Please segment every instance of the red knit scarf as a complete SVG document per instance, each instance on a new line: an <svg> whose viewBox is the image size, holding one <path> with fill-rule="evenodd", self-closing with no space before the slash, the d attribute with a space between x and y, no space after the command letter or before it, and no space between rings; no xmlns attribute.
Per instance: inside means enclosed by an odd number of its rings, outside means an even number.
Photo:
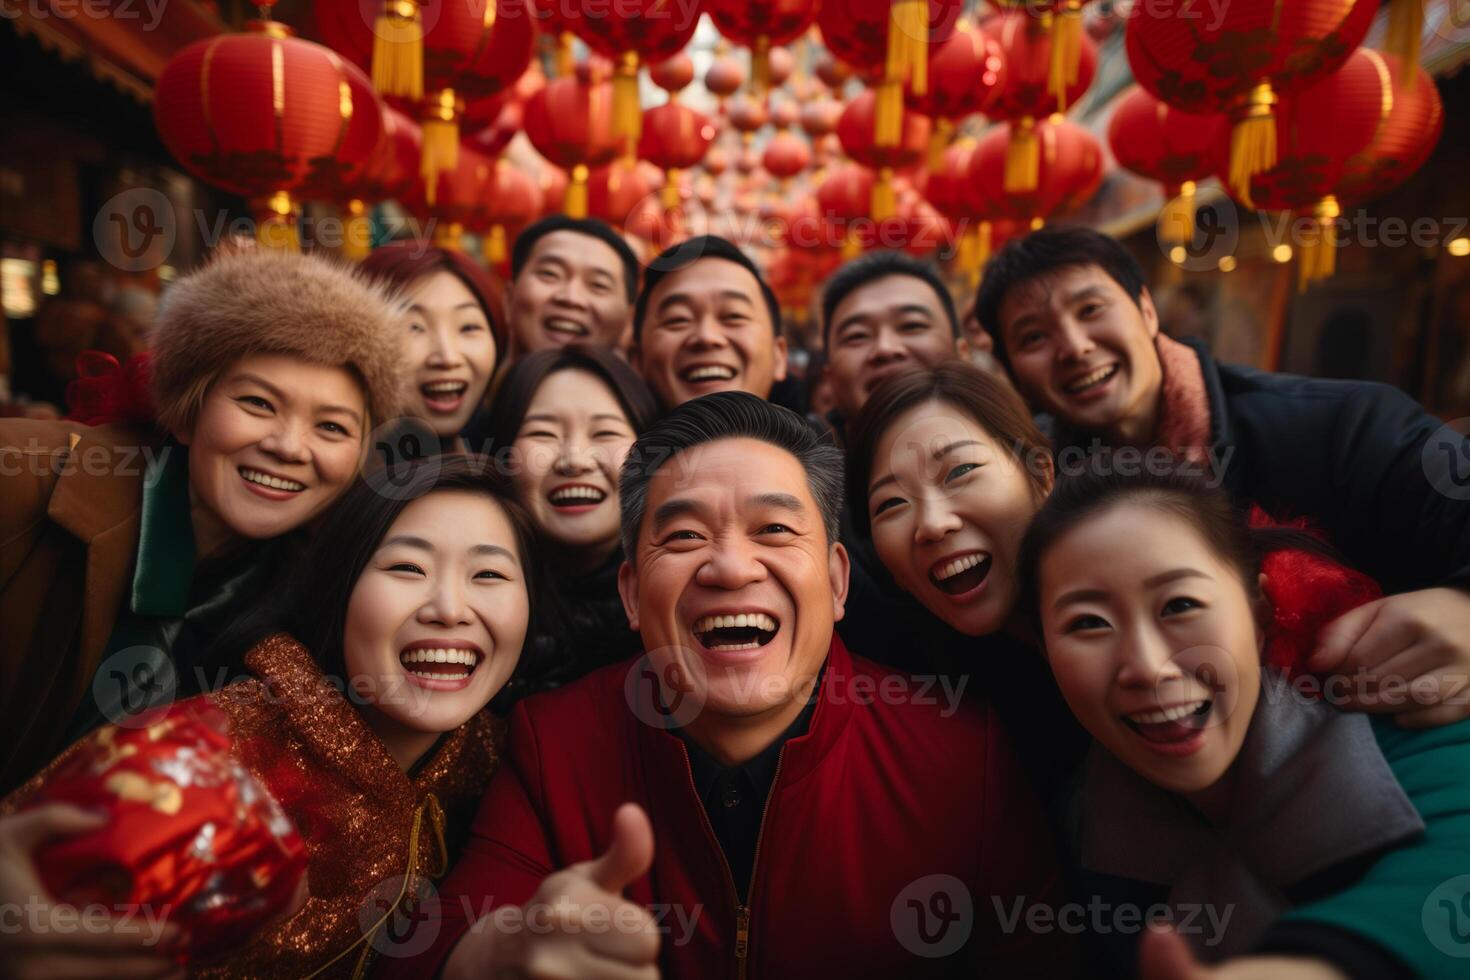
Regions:
<svg viewBox="0 0 1470 980"><path fill-rule="evenodd" d="M1205 462L1210 444L1211 426L1210 407L1201 364L1197 353L1187 346L1166 336L1161 331L1156 341L1162 373L1159 407L1154 443L1168 448L1178 455L1193 462Z"/></svg>

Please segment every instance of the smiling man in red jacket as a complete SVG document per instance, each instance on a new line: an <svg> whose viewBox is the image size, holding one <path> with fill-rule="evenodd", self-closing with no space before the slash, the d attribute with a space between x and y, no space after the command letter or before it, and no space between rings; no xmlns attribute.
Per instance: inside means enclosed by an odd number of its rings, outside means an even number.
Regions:
<svg viewBox="0 0 1470 980"><path fill-rule="evenodd" d="M386 972L408 976L688 977L1066 976L1069 944L1061 932L1030 932L1007 912L1018 903L1056 905L1057 861L1043 819L989 706L853 657L833 634L847 591L848 559L834 532L842 494L841 458L794 414L744 393L722 393L688 402L640 437L623 469L620 488L627 563L619 576L625 608L648 653L517 706L505 758L487 793L463 856L428 907L434 944L416 959L386 959Z"/></svg>

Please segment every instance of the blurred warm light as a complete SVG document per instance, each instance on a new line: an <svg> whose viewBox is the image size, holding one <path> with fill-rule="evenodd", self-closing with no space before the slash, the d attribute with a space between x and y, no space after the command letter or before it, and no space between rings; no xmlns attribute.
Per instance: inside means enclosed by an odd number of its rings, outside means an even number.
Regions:
<svg viewBox="0 0 1470 980"><path fill-rule="evenodd" d="M166 282L171 282L177 277L177 271L173 266L165 264L159 267L158 271L158 275L161 281Z"/></svg>
<svg viewBox="0 0 1470 980"><path fill-rule="evenodd" d="M1220 271L1228 273L1234 271L1237 266L1236 260L1233 256L1227 255L1220 258L1217 264Z"/></svg>
<svg viewBox="0 0 1470 980"><path fill-rule="evenodd" d="M1284 244L1276 245L1272 252L1272 256L1275 261L1279 263L1285 263L1290 261L1293 256L1293 251L1290 245Z"/></svg>
<svg viewBox="0 0 1470 980"><path fill-rule="evenodd" d="M1470 238L1465 237L1461 237L1451 240L1447 245L1447 249L1451 255L1458 257L1464 257L1470 254Z"/></svg>
<svg viewBox="0 0 1470 980"><path fill-rule="evenodd" d="M47 259L42 261L41 274L41 287L44 294L50 296L57 296L60 292L60 284L57 263L52 259Z"/></svg>
<svg viewBox="0 0 1470 980"><path fill-rule="evenodd" d="M33 284L37 271L36 263L27 259L7 257L0 260L0 304L6 316L12 318L27 318L36 314L37 300Z"/></svg>
<svg viewBox="0 0 1470 980"><path fill-rule="evenodd" d="M1170 248L1168 256L1171 261L1176 264L1182 264L1185 260L1188 254L1182 245L1176 245Z"/></svg>

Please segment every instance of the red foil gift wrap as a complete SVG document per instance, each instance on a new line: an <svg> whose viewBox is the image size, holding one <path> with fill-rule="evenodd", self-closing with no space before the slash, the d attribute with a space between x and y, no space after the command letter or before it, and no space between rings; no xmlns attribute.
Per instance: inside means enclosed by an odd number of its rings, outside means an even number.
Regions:
<svg viewBox="0 0 1470 980"><path fill-rule="evenodd" d="M231 756L227 716L202 698L175 705L143 728L104 727L84 741L43 782L27 806L59 802L108 813L109 823L99 831L50 843L37 850L35 859L49 893L75 906L142 907L181 930L179 941L170 951L181 964L205 960L243 945L275 916L288 911L307 867L307 851L293 824L263 786Z"/></svg>

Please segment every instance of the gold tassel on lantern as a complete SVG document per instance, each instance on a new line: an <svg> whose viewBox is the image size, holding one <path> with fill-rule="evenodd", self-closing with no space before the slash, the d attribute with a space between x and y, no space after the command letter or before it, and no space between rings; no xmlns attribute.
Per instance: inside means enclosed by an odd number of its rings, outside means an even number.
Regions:
<svg viewBox="0 0 1470 980"><path fill-rule="evenodd" d="M1067 0L1051 18L1050 33L1049 90L1057 99L1057 111L1066 111L1066 90L1077 82L1079 75L1082 43L1083 23L1080 0Z"/></svg>
<svg viewBox="0 0 1470 980"><path fill-rule="evenodd" d="M641 113L638 90L639 59L636 52L628 51L621 54L613 79L613 106L612 131L616 135L624 138L628 155L635 155L641 128Z"/></svg>
<svg viewBox="0 0 1470 980"><path fill-rule="evenodd" d="M889 167L884 167L879 170L877 179L873 186L870 197L870 212L874 221L880 222L892 217L897 213L896 195L893 183L893 170Z"/></svg>
<svg viewBox="0 0 1470 980"><path fill-rule="evenodd" d="M666 172L664 185L661 190L661 203L666 211L672 211L679 207L680 203L679 172L678 168L669 168Z"/></svg>
<svg viewBox="0 0 1470 980"><path fill-rule="evenodd" d="M862 254L861 242L855 231L849 228L844 237L841 248L841 258L845 261L851 261Z"/></svg>
<svg viewBox="0 0 1470 980"><path fill-rule="evenodd" d="M1160 211L1159 220L1159 237L1162 242L1170 244L1187 244L1193 241L1195 226L1195 198L1197 187L1194 181L1185 181L1179 186L1177 194L1170 194Z"/></svg>
<svg viewBox="0 0 1470 980"><path fill-rule="evenodd" d="M961 237L959 255L959 267L967 285L971 289L977 288L981 279L982 269L991 256L992 228L990 221L980 221L969 226Z"/></svg>
<svg viewBox="0 0 1470 980"><path fill-rule="evenodd" d="M497 265L505 261L507 253L507 246L505 229L503 225L496 223L490 230L489 236L485 246L487 262Z"/></svg>
<svg viewBox="0 0 1470 980"><path fill-rule="evenodd" d="M750 91L755 98L761 99L765 97L770 86L770 62L769 58L770 44L770 36L762 34L756 37L751 56L751 68Z"/></svg>
<svg viewBox="0 0 1470 980"><path fill-rule="evenodd" d="M1400 84L1407 89L1412 87L1417 79L1423 28L1425 0L1393 0L1389 5L1389 13L1383 51L1397 55L1400 59Z"/></svg>
<svg viewBox="0 0 1470 980"><path fill-rule="evenodd" d="M1312 212L1316 233L1314 238L1303 243L1299 250L1298 289L1303 292L1311 283L1331 278L1335 271L1336 243L1336 220L1340 215L1340 207L1334 196L1329 195L1314 206Z"/></svg>
<svg viewBox="0 0 1470 980"><path fill-rule="evenodd" d="M576 71L573 46L574 36L571 31L562 31L556 37L555 70L558 77L571 77Z"/></svg>
<svg viewBox="0 0 1470 980"><path fill-rule="evenodd" d="M928 13L928 0L893 0L890 8L885 69L876 94L874 144L881 147L898 146L902 132L904 84L908 84L914 93L921 96L927 93Z"/></svg>
<svg viewBox="0 0 1470 980"><path fill-rule="evenodd" d="M277 191L264 201L255 203L257 242L263 247L288 251L299 251L300 245L296 227L296 206L286 191Z"/></svg>
<svg viewBox="0 0 1470 980"><path fill-rule="evenodd" d="M1246 206L1250 207L1250 184L1253 177L1274 167L1277 161L1277 138L1274 108L1278 100L1269 83L1261 83L1252 89L1243 113L1237 115L1232 129L1229 166L1229 182L1232 193Z"/></svg>
<svg viewBox="0 0 1470 980"><path fill-rule="evenodd" d="M1006 153L1003 189L1008 193L1029 193L1036 190L1039 178L1040 156L1040 142L1034 118L1027 116L1012 124Z"/></svg>
<svg viewBox="0 0 1470 980"><path fill-rule="evenodd" d="M588 185L589 171L585 164L577 164L572 168L571 177L566 190L564 200L564 211L567 216L576 219L587 218L589 191Z"/></svg>
<svg viewBox="0 0 1470 980"><path fill-rule="evenodd" d="M418 2L414 0L386 0L373 28L372 80L374 88L383 94L418 99L422 98L424 86L423 53L423 27Z"/></svg>
<svg viewBox="0 0 1470 980"><path fill-rule="evenodd" d="M438 174L456 169L458 162L459 132L456 98L453 89L444 89L425 102L422 126L421 175L425 182L425 200L431 206L436 203Z"/></svg>
<svg viewBox="0 0 1470 980"><path fill-rule="evenodd" d="M945 117L941 116L934 120L927 155L927 166L930 172L937 171L943 164L943 156L951 141L955 131L955 125L953 121Z"/></svg>
<svg viewBox="0 0 1470 980"><path fill-rule="evenodd" d="M447 251L458 252L462 251L462 243L463 225L458 222L438 222L435 227L433 235L433 241L436 246Z"/></svg>
<svg viewBox="0 0 1470 980"><path fill-rule="evenodd" d="M365 203L360 199L353 198L347 205L347 218L344 224L342 255L353 261L361 261L370 253L372 241L372 222L367 216Z"/></svg>

